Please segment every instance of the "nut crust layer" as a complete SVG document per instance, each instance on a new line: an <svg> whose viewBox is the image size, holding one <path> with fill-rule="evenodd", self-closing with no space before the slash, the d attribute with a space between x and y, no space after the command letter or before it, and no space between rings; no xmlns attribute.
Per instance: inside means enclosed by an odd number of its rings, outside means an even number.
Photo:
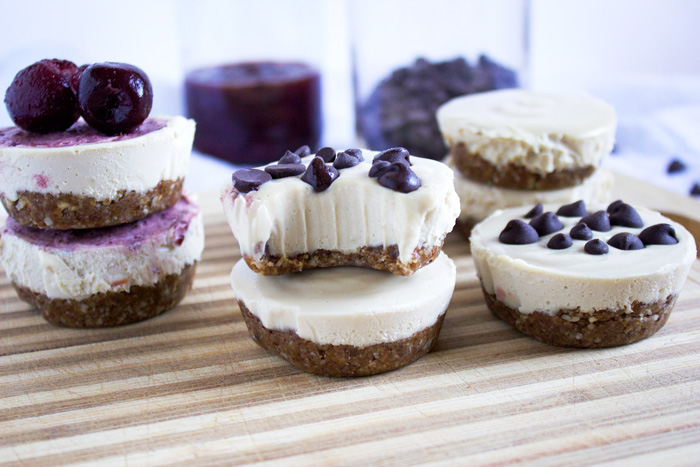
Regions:
<svg viewBox="0 0 700 467"><path fill-rule="evenodd" d="M99 328L123 325L145 320L158 315L177 305L191 288L196 269L196 262L185 266L179 274L168 275L152 286L132 286L129 291L111 292L96 294L82 300L66 299L51 299L45 295L12 283L20 299L41 309L43 317L49 322L56 325L74 328Z"/></svg>
<svg viewBox="0 0 700 467"><path fill-rule="evenodd" d="M405 263L400 261L398 247L393 245L387 247L379 246L365 246L352 253L319 249L309 253L303 253L290 258L271 255L267 249L260 260L256 260L248 255L243 257L251 270L258 274L269 276L280 275L309 269L350 266L368 268L390 272L395 275L409 276L419 269L429 264L437 258L442 248L443 240L440 244L429 247L423 246L417 248L409 261Z"/></svg>
<svg viewBox="0 0 700 467"><path fill-rule="evenodd" d="M251 336L257 344L283 358L299 369L312 374L337 377L367 376L397 369L411 363L429 352L435 345L445 316L443 312L435 324L399 341L383 343L360 348L349 345L318 344L302 338L291 330L283 331L267 329L258 318L252 314L240 299L238 303Z"/></svg>
<svg viewBox="0 0 700 467"><path fill-rule="evenodd" d="M183 177L175 180L162 180L152 189L144 193L138 193L134 191L120 190L116 198L97 201L95 198L67 193L57 194L22 191L18 193L18 200L10 201L1 193L0 198L10 217L22 225L44 229L48 228L58 230L98 228L129 223L166 209L175 204L182 196Z"/></svg>
<svg viewBox="0 0 700 467"><path fill-rule="evenodd" d="M592 166L586 166L556 171L545 174L533 172L522 166L511 163L499 168L476 154L470 153L464 143L459 143L451 149L451 155L454 165L464 176L476 181L506 188L528 190L553 190L577 186L594 173L596 168Z"/></svg>
<svg viewBox="0 0 700 467"><path fill-rule="evenodd" d="M594 348L610 347L630 344L649 337L664 326L675 303L678 295L670 295L664 300L649 304L634 302L632 306L632 312L626 314L624 310L599 310L592 313L582 313L575 310L562 310L553 316L538 312L525 314L513 309L482 289L488 308L497 316L510 324L523 333L544 343L565 347Z"/></svg>

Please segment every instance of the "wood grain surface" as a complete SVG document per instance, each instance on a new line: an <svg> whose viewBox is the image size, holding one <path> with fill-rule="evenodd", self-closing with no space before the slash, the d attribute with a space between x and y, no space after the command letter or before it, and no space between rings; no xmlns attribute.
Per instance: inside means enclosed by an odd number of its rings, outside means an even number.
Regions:
<svg viewBox="0 0 700 467"><path fill-rule="evenodd" d="M584 465L623 461L632 465L697 465L700 458L700 260L696 262L668 323L657 335L634 345L606 350L562 349L538 343L495 318L486 309L465 240L451 233L444 249L458 264L458 282L436 350L398 372L357 379L334 379L307 375L255 345L248 335L229 284L229 273L239 254L214 193L199 197L205 213L206 247L192 291L180 306L153 320L125 327L101 330L62 329L45 323L38 312L18 300L4 273L0 273L0 464L51 466L67 464L117 465L228 465L248 463L271 465L405 465L428 463L439 465L478 465L529 462L544 465ZM623 188L622 193L630 203L636 199ZM694 213L673 211L694 218Z"/></svg>

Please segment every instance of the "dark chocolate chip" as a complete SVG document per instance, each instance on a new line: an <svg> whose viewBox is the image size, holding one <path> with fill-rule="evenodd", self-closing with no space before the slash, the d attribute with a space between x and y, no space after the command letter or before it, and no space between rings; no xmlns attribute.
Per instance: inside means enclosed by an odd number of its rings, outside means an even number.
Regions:
<svg viewBox="0 0 700 467"><path fill-rule="evenodd" d="M411 166L410 160L409 151L402 147L395 147L383 151L376 155L373 160L373 164L379 161L387 161L391 163L397 162L401 162Z"/></svg>
<svg viewBox="0 0 700 467"><path fill-rule="evenodd" d="M621 200L616 200L609 205L606 210L610 215L612 213L621 205L625 203Z"/></svg>
<svg viewBox="0 0 700 467"><path fill-rule="evenodd" d="M646 245L671 245L679 243L675 230L670 224L660 223L651 226L643 230L639 235L640 240Z"/></svg>
<svg viewBox="0 0 700 467"><path fill-rule="evenodd" d="M319 192L325 191L332 184L334 180L338 178L338 171L334 167L326 165L321 157L317 156L312 159L312 160L306 170L301 177L301 180L307 183L313 187L314 191Z"/></svg>
<svg viewBox="0 0 700 467"><path fill-rule="evenodd" d="M349 149L346 149L344 152L348 154L357 158L360 162L364 161L364 159L363 154L361 149L353 148Z"/></svg>
<svg viewBox="0 0 700 467"><path fill-rule="evenodd" d="M335 157L335 150L331 147L326 147L319 149L316 153L316 157L321 157L324 162L328 163L333 161Z"/></svg>
<svg viewBox="0 0 700 467"><path fill-rule="evenodd" d="M584 245L584 251L589 254L594 255L605 255L610 251L606 243L599 239L595 239L588 242Z"/></svg>
<svg viewBox="0 0 700 467"><path fill-rule="evenodd" d="M297 164L281 164L266 166L265 171L271 175L273 179L277 179L289 177L299 175L305 172L306 167L302 162Z"/></svg>
<svg viewBox="0 0 700 467"><path fill-rule="evenodd" d="M674 173L683 172L688 169L687 168L686 164L681 161L682 160L677 159L673 159L670 163L667 168L667 173L671 174Z"/></svg>
<svg viewBox="0 0 700 467"><path fill-rule="evenodd" d="M563 225L556 215L551 212L547 212L532 219L529 223L537 232L540 236L544 236L562 229Z"/></svg>
<svg viewBox="0 0 700 467"><path fill-rule="evenodd" d="M557 250L569 248L573 244L572 239L569 235L562 233L558 233L551 237L546 246L551 249L557 249Z"/></svg>
<svg viewBox="0 0 700 467"><path fill-rule="evenodd" d="M690 191L690 195L695 196L700 196L700 183L695 183L692 187Z"/></svg>
<svg viewBox="0 0 700 467"><path fill-rule="evenodd" d="M569 217L582 217L588 215L585 204L585 203L582 199L571 204L561 206L557 211L556 214L560 216Z"/></svg>
<svg viewBox="0 0 700 467"><path fill-rule="evenodd" d="M638 212L629 204L622 203L615 208L613 212L609 216L609 220L611 225L636 228L643 227L644 224Z"/></svg>
<svg viewBox="0 0 700 467"><path fill-rule="evenodd" d="M633 234L626 232L622 232L615 235L609 239L607 243L615 248L622 250L636 250L643 249L645 246L641 239Z"/></svg>
<svg viewBox="0 0 700 467"><path fill-rule="evenodd" d="M310 155L311 153L309 146L305 145L303 145L293 152L301 157L305 157Z"/></svg>
<svg viewBox="0 0 700 467"><path fill-rule="evenodd" d="M538 242L539 236L536 230L531 226L523 221L518 219L514 219L509 222L499 236L499 240L501 243L515 245L532 244Z"/></svg>
<svg viewBox="0 0 700 467"><path fill-rule="evenodd" d="M235 189L242 193L247 193L251 191L256 190L263 184L272 180L272 176L263 170L255 169L241 169L236 171L232 175L232 179Z"/></svg>
<svg viewBox="0 0 700 467"><path fill-rule="evenodd" d="M384 170L378 178L378 183L387 188L403 193L408 193L416 190L421 187L421 182L417 176L410 167L400 162L391 163L391 166Z"/></svg>
<svg viewBox="0 0 700 467"><path fill-rule="evenodd" d="M352 167L360 164L360 160L357 158L351 155L346 152L339 152L336 156L332 166L339 170Z"/></svg>
<svg viewBox="0 0 700 467"><path fill-rule="evenodd" d="M592 237L592 231L585 223L579 223L573 227L570 231L570 235L573 239L580 240L590 240Z"/></svg>
<svg viewBox="0 0 700 467"><path fill-rule="evenodd" d="M543 213L543 207L542 203L539 203L533 207L524 217L528 219L530 219L540 215Z"/></svg>
<svg viewBox="0 0 700 467"><path fill-rule="evenodd" d="M600 210L594 213L584 217L580 221L580 223L584 223L591 229L596 231L605 232L610 231L611 229L608 212Z"/></svg>
<svg viewBox="0 0 700 467"><path fill-rule="evenodd" d="M302 162L301 160L301 156L295 153L288 150L287 150L280 160L279 159L278 164L298 164Z"/></svg>
<svg viewBox="0 0 700 467"><path fill-rule="evenodd" d="M385 170L387 170L392 164L387 161L378 161L373 163L369 171L368 176L373 178L381 176Z"/></svg>

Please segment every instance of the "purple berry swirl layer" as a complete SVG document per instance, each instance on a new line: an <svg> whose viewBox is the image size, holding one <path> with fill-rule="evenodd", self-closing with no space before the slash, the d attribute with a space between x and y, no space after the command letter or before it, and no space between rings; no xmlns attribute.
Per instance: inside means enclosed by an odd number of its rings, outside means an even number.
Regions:
<svg viewBox="0 0 700 467"><path fill-rule="evenodd" d="M138 221L117 226L98 229L72 230L59 231L33 228L20 225L9 217L2 231L2 235L10 235L18 237L45 250L81 251L89 249L120 247L133 251L138 250L141 244L152 239L157 236L163 236L172 247L181 246L190 223L201 210L184 195L175 205L168 209L152 215Z"/></svg>
<svg viewBox="0 0 700 467"><path fill-rule="evenodd" d="M159 130L167 126L167 120L153 118L149 118L134 130L128 133L114 136L107 136L94 129L81 120L65 131L42 134L27 132L17 127L12 127L0 129L0 148L17 147L52 148L65 147L121 141L139 137Z"/></svg>

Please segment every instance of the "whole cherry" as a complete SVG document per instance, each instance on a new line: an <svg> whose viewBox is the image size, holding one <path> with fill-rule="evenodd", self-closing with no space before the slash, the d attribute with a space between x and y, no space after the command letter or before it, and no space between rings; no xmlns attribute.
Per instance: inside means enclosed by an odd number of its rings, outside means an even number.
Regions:
<svg viewBox="0 0 700 467"><path fill-rule="evenodd" d="M46 133L65 130L75 123L79 117L78 102L71 85L73 77L78 68L75 64L69 61L56 59L44 59L29 66L18 72L6 92L4 100L10 117L17 126L27 131L38 133Z"/></svg>
<svg viewBox="0 0 700 467"><path fill-rule="evenodd" d="M84 69L81 74L78 85L78 103L81 115L88 124L99 131L108 135L115 135L129 132L139 126L148 116L152 107L153 95L152 87L148 77L141 69L127 64L111 62L93 64Z"/></svg>

